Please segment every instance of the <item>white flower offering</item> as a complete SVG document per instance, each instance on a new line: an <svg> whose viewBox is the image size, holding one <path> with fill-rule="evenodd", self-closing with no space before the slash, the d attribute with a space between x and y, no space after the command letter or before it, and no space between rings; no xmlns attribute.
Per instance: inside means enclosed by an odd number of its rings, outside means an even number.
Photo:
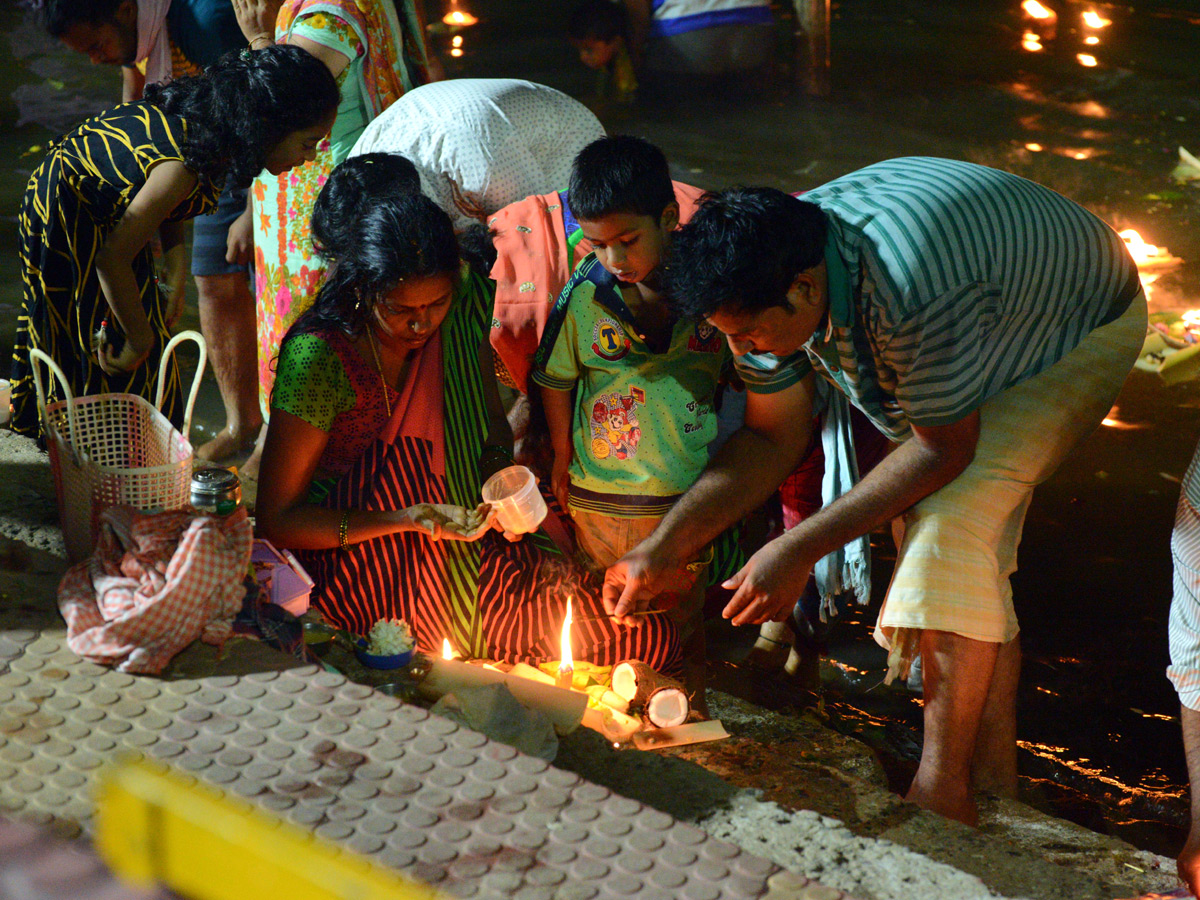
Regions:
<svg viewBox="0 0 1200 900"><path fill-rule="evenodd" d="M414 643L409 627L404 621L397 619L387 620L381 619L374 624L369 633L369 645L367 651L370 655L388 656L397 655L411 651Z"/></svg>

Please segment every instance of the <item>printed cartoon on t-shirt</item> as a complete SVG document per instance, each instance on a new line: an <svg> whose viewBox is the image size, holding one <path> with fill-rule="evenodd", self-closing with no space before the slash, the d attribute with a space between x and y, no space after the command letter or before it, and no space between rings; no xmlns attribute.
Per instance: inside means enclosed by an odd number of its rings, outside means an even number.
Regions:
<svg viewBox="0 0 1200 900"><path fill-rule="evenodd" d="M714 326L705 321L698 321L695 326L695 330L688 340L688 349L693 352L712 353L719 353L723 346L723 337Z"/></svg>
<svg viewBox="0 0 1200 900"><path fill-rule="evenodd" d="M628 395L615 392L600 395L593 404L590 426L592 435L591 448L593 455L598 459L606 459L613 456L621 461L635 456L641 434L637 414L637 407L645 404L645 391L631 385Z"/></svg>

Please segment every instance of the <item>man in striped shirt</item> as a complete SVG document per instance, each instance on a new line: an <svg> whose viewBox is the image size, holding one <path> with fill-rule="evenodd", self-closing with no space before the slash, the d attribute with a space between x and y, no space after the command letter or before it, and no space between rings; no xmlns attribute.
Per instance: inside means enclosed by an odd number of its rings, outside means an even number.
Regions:
<svg viewBox="0 0 1200 900"><path fill-rule="evenodd" d="M681 313L703 317L726 335L749 391L745 424L650 538L608 570L605 601L617 617L646 606L672 566L687 562L713 534L758 506L789 472L808 443L816 375L844 393L898 446L850 492L759 551L727 585L737 590L723 614L740 626L788 615L815 562L848 541L903 515L905 534L875 636L889 651L889 677L902 676L918 653L923 658L925 737L921 764L907 797L918 804L972 825L978 817L971 787L1011 796L1016 790L1015 695L1021 655L1009 581L1031 492L1107 414L1143 342L1147 310L1134 265L1119 236L1092 214L1048 189L1004 172L950 160L913 158L887 161L840 178L797 199L770 189L735 189L712 196L677 236L669 266L670 292Z"/></svg>
<svg viewBox="0 0 1200 900"><path fill-rule="evenodd" d="M1191 825L1187 839L1177 859L1178 874L1194 895L1200 889L1200 447L1198 447L1183 478L1171 540L1171 551L1173 566L1173 594L1170 610L1168 632L1171 664L1166 673L1179 695L1182 733L1191 787Z"/></svg>

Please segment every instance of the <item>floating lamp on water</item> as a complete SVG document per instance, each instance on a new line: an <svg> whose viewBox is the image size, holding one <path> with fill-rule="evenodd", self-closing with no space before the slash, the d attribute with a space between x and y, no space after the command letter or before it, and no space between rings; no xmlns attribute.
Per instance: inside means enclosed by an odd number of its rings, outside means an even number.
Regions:
<svg viewBox="0 0 1200 900"><path fill-rule="evenodd" d="M449 10L443 17L442 22L448 26L465 27L469 27L478 23L478 18L466 11L459 8L457 0L451 0Z"/></svg>
<svg viewBox="0 0 1200 900"><path fill-rule="evenodd" d="M1103 17L1096 10L1089 10L1084 12L1082 16L1084 24L1089 28L1098 30L1106 27L1111 24L1111 20Z"/></svg>
<svg viewBox="0 0 1200 900"><path fill-rule="evenodd" d="M1027 32L1023 35L1021 47L1028 52L1041 52L1044 48L1038 35L1032 32Z"/></svg>
<svg viewBox="0 0 1200 900"><path fill-rule="evenodd" d="M1078 62L1085 67L1094 67L1098 65L1098 62L1095 56L1088 54L1081 53L1076 56Z"/></svg>

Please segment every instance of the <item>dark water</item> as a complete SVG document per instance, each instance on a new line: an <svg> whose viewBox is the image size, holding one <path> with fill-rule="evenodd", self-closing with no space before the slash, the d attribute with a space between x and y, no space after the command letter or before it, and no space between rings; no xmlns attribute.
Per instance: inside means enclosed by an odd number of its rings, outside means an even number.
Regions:
<svg viewBox="0 0 1200 900"><path fill-rule="evenodd" d="M1200 182L1181 186L1169 180L1180 144L1200 153L1200 4L1047 2L1058 14L1054 37L1015 2L845 0L834 5L831 94L819 100L796 92L790 6L781 5L777 58L767 76L743 85L650 84L634 107L595 106L610 132L640 134L663 146L680 179L711 188L746 182L803 190L869 163L899 155L939 155L989 164L1038 180L1084 204L1120 228L1131 227L1184 261L1152 284L1152 311L1200 307L1200 234L1196 226ZM1035 496L1014 587L1026 659L1020 699L1021 768L1027 800L1164 854L1175 853L1187 812L1177 704L1164 674L1170 582L1168 540L1179 480L1200 434L1200 389L1192 382L1167 389L1152 375L1136 372L1119 400L1114 418ZM117 95L116 72L95 69L40 39L13 7L4 7L0 23L14 39L0 48L3 114L0 156L0 356L6 359L20 290L15 260L15 213L21 190L46 138ZM884 656L868 637L875 607L852 611L831 631L831 656L822 668L826 709L832 723L879 748L898 791L905 788L919 750L920 700L904 690L880 687ZM563 38L565 5L551 0L462 0L482 22L460 33L462 56L450 57L451 34L436 37L451 76L520 76L584 96L594 83ZM877 542L877 591L886 585L891 549L882 535ZM795 702L780 685L759 685L760 699L777 706ZM200 417L209 429L215 424L215 390L208 384ZM1082 15L1090 10L1110 24L1092 28ZM1040 50L1023 49L1027 31L1037 36ZM745 637L725 636L730 654ZM430 2L431 20L444 11Z"/></svg>

